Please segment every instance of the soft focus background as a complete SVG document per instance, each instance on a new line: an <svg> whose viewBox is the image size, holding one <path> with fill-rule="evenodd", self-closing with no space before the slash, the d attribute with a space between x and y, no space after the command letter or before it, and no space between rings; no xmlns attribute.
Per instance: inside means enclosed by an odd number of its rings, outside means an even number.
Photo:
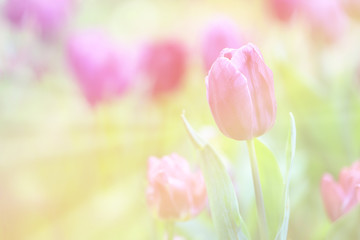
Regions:
<svg viewBox="0 0 360 240"><path fill-rule="evenodd" d="M180 117L183 109L192 124L226 159L238 193L241 213L250 222L254 208L250 169L244 145L222 135L217 128L208 107L204 80L208 70L205 62L207 41L212 41L205 31L217 18L231 21L239 35L239 43L252 42L259 47L267 64L273 72L278 109L277 121L273 129L262 137L282 163L289 124L288 112L293 112L297 123L298 141L291 187L291 214L289 228L289 239L316 239L328 221L322 202L319 187L321 177L327 171L336 177L341 169L360 158L360 10L353 7L351 15L340 0L333 2L339 9L327 11L323 5L306 12L307 1L293 11L275 8L279 1L217 0L50 0L1 0L0 37L0 239L155 239L159 227L146 203L146 169L149 156L162 156L175 152L184 157L196 168L199 157L188 139ZM177 225L177 234L187 239L212 239L215 235L208 219L209 211L205 211L197 218ZM80 42L71 53L71 40L83 32L96 32L100 39L89 45ZM173 49L180 55L177 60L171 60L166 49ZM119 86L111 85L112 78L124 79ZM165 42L171 42L164 50L159 50ZM104 81L105 87L95 82Z"/></svg>

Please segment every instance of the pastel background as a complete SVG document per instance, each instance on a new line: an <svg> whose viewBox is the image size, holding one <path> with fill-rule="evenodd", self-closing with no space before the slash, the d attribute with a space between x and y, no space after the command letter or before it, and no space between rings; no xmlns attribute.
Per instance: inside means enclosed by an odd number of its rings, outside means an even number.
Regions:
<svg viewBox="0 0 360 240"><path fill-rule="evenodd" d="M329 222L322 200L320 184L323 175L330 172L336 180L342 167L349 166L360 157L360 37L359 4L347 12L349 1L318 1L320 5L330 3L330 7L305 7L313 2L308 0L293 9L290 2L287 9L276 9L276 3L287 1L208 0L85 0L51 1L56 6L48 9L46 0L0 1L0 239L156 239L159 226L146 202L147 164L149 156L161 157L175 152L187 159L195 170L199 157L187 135L180 116L184 109L189 121L222 155L234 180L242 215L250 222L254 209L250 170L244 144L227 138L218 130L211 114L206 95L205 78L208 72L206 47L211 38L205 33L214 21L232 22L230 47L236 48L248 42L256 43L273 74L277 107L277 117L274 127L261 138L273 151L278 159L283 159L288 129L288 112L293 112L297 125L297 149L290 190L291 212L288 239L316 239ZM206 209L197 218L177 224L177 233L186 239L214 239L214 231L209 220L209 213ZM96 35L89 46L83 44L71 50L72 39L83 32Z"/></svg>

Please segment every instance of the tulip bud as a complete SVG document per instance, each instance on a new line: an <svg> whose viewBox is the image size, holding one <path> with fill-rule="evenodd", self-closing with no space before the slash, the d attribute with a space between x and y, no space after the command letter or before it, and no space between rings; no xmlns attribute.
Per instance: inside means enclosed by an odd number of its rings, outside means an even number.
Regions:
<svg viewBox="0 0 360 240"><path fill-rule="evenodd" d="M88 31L84 32L81 32L71 37L68 43L67 52L68 61L75 75L77 81L90 105L94 106L95 105L103 100L107 100L121 95L128 88L132 74L131 60L129 62L129 57L122 51L104 34L99 31Z"/></svg>
<svg viewBox="0 0 360 240"><path fill-rule="evenodd" d="M186 220L195 216L201 212L205 206L207 198L204 180L201 172L192 172L188 163L185 159L175 154L171 154L160 159L155 157L150 157L148 161L148 180L149 184L147 190L147 198L149 206L153 209L160 218L168 220Z"/></svg>
<svg viewBox="0 0 360 240"><path fill-rule="evenodd" d="M143 69L146 75L151 82L150 84L151 94L155 96L166 92L173 91L179 88L185 73L186 67L186 57L187 59L185 48L180 42L171 40L161 42L148 45L145 49L143 55L142 69Z"/></svg>
<svg viewBox="0 0 360 240"><path fill-rule="evenodd" d="M339 176L339 183L334 181L333 177L329 174L325 174L322 179L321 184L321 192L325 208L328 215L333 222L346 213L354 207L360 200L360 161L356 161L351 167L347 168L343 168Z"/></svg>
<svg viewBox="0 0 360 240"><path fill-rule="evenodd" d="M41 35L45 37L51 35L58 30L64 23L70 9L70 0L7 0L4 9L6 18L16 27L20 27L29 23L26 21L30 21L30 24L35 26L39 30Z"/></svg>
<svg viewBox="0 0 360 240"><path fill-rule="evenodd" d="M339 3L335 0L311 0L307 1L303 1L302 7L302 11L304 15L305 19L308 23L312 36L316 37L318 40L331 43L335 41L340 38L343 34L346 26L346 16Z"/></svg>
<svg viewBox="0 0 360 240"><path fill-rule="evenodd" d="M206 79L208 101L210 106L211 111L217 125L223 134L231 138L238 140L248 140L262 135L272 127L275 121L277 107L274 92L274 88L272 71L265 65L263 58L257 47L250 43L238 49L224 49L213 64Z"/></svg>
<svg viewBox="0 0 360 240"><path fill-rule="evenodd" d="M298 7L299 3L301 0L270 0L269 2L271 11L273 12L274 16L280 20L280 21L287 22L292 16L295 11Z"/></svg>
<svg viewBox="0 0 360 240"><path fill-rule="evenodd" d="M205 31L203 36L202 47L202 55L206 70L208 72L212 64L216 59L224 48L238 48L245 44L244 40L241 36L236 24L229 19L225 18L218 19L214 19L208 26Z"/></svg>

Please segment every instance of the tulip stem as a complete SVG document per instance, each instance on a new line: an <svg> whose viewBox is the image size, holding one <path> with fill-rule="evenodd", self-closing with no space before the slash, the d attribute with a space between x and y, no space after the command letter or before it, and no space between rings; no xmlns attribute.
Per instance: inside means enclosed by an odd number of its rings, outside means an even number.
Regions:
<svg viewBox="0 0 360 240"><path fill-rule="evenodd" d="M254 143L254 139L247 141L247 144L250 160L251 165L253 182L254 186L256 202L258 218L259 219L260 235L262 240L268 240L268 230L266 216L263 197L260 180L258 168L256 155Z"/></svg>
<svg viewBox="0 0 360 240"><path fill-rule="evenodd" d="M174 221L168 220L170 221L166 221L165 223L166 233L166 240L173 240L174 238L174 231L175 225Z"/></svg>

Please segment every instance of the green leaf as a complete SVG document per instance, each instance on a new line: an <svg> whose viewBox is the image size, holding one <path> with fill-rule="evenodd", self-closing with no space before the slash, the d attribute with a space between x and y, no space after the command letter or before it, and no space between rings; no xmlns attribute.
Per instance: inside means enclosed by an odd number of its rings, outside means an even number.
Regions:
<svg viewBox="0 0 360 240"><path fill-rule="evenodd" d="M359 227L360 217L360 206L358 205L349 212L344 215L332 224L326 238L328 240L334 240L353 239L360 239L360 231Z"/></svg>
<svg viewBox="0 0 360 240"><path fill-rule="evenodd" d="M290 123L291 125L288 138L286 149L286 172L285 179L284 200L284 207L283 220L280 228L277 234L276 239L277 240L285 240L287 239L288 227L289 218L290 214L289 199L289 190L291 171L292 166L294 157L295 156L296 142L296 129L295 120L292 113L290 113Z"/></svg>
<svg viewBox="0 0 360 240"><path fill-rule="evenodd" d="M229 176L220 158L213 148L200 138L188 122L183 113L182 117L190 137L195 146L198 148L201 154L201 167L204 177L207 189L208 198L212 219L219 240L243 240L250 239L247 228L240 214L237 199L233 185Z"/></svg>
<svg viewBox="0 0 360 240"><path fill-rule="evenodd" d="M274 239L281 224L283 215L283 207L284 203L283 199L284 183L278 164L275 157L270 149L260 141L256 139L254 142L255 148L258 164L261 186L263 194L266 216L267 223L268 225L269 239Z"/></svg>

